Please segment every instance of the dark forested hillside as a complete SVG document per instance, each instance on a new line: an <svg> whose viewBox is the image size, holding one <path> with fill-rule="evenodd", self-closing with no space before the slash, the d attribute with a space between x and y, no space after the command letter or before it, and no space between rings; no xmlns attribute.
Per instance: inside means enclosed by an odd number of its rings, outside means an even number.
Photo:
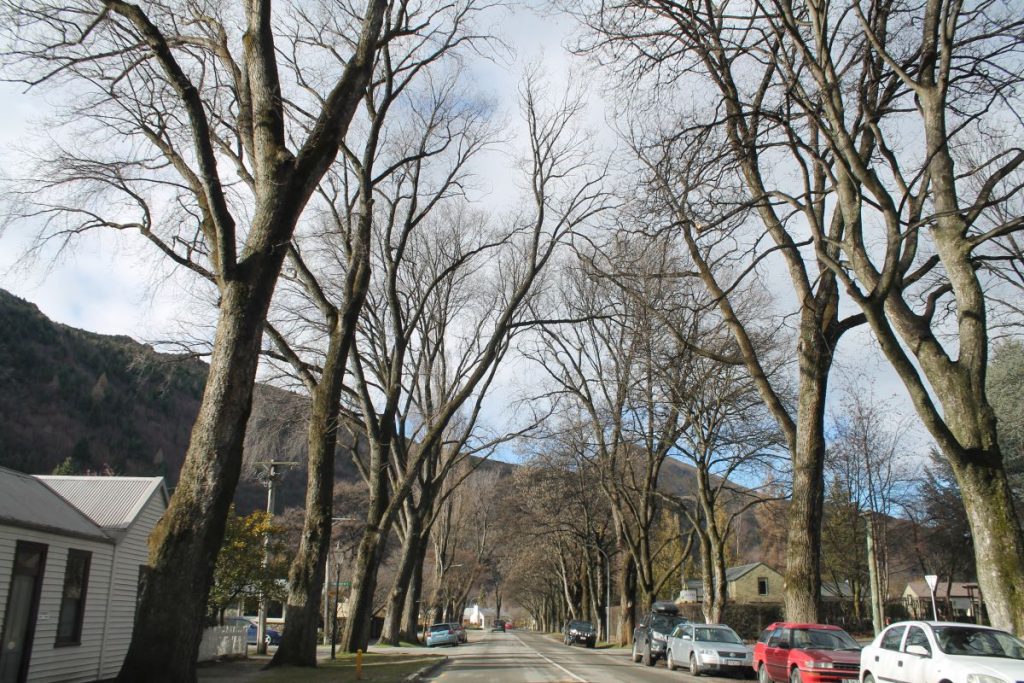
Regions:
<svg viewBox="0 0 1024 683"><path fill-rule="evenodd" d="M206 378L207 365L198 359L159 353L127 337L94 334L52 322L34 305L0 289L0 465L30 473L49 473L70 457L75 471L110 471L126 475L165 475L171 487L176 482ZM255 479L257 468L253 463L270 459L304 461L305 441L302 398L271 387L258 386L246 447L246 470L236 498L241 510L265 506L265 491ZM301 466L283 475L278 499L283 507L302 503L305 473ZM338 462L339 476L347 478L355 476L349 457L341 457Z"/></svg>

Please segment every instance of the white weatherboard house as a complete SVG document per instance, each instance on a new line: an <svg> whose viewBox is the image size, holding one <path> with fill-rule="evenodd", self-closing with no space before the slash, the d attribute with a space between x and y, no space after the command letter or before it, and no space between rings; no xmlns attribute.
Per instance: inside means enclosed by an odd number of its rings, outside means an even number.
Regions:
<svg viewBox="0 0 1024 683"><path fill-rule="evenodd" d="M140 577L148 561L148 536L167 506L168 493L161 477L30 476L0 467L0 623L0 683L28 681L53 682L84 682L113 678L119 672L131 640Z"/></svg>

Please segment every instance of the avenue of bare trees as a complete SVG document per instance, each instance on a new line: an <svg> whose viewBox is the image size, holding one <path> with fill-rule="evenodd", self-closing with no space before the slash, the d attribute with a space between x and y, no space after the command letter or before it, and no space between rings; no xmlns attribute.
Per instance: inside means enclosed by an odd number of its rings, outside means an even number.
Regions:
<svg viewBox="0 0 1024 683"><path fill-rule="evenodd" d="M305 404L307 482L303 514L293 513L285 631L274 665L316 666L332 547L340 548L337 519L350 519L347 610L340 645L366 650L374 618L382 619L384 642L418 641L423 619L458 620L470 602L521 606L539 629L557 630L568 617L599 622L604 639L628 642L640 611L699 582L703 618L719 622L728 604L727 567L758 560L784 568L786 618L811 622L820 618L823 587L850 586L856 619L871 617L877 629L891 576L926 572L977 579L993 625L1024 632L1024 570L1021 311L1024 160L1021 99L1024 19L1004 0L856 0L727 2L640 0L556 4L579 23L571 51L605 89L611 151L587 125L588 91L577 84L550 83L537 65L516 78L515 112L502 111L466 64L503 58L508 47L489 25L505 8L487 0L294 3L203 1L144 2L3 2L2 74L33 89L69 91L24 173L4 180L4 230L33 230L38 253L71 252L95 230L134 234L216 301L208 383L170 506L155 533L123 681L193 681L202 622L238 478L256 376L297 393ZM913 406L913 417L838 371L851 344L873 349ZM350 454L358 481L337 481L341 452ZM490 182L516 198L498 207ZM516 468L487 462L496 455L520 458Z"/></svg>

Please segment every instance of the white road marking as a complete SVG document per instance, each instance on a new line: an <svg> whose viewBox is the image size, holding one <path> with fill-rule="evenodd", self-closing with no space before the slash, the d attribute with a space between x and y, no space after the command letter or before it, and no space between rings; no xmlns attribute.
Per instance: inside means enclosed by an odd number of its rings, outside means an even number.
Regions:
<svg viewBox="0 0 1024 683"><path fill-rule="evenodd" d="M580 683L587 683L586 679L580 677L564 667L560 665L537 650L529 646L516 634L514 634L516 639L525 647L531 650L548 663L564 672Z"/></svg>

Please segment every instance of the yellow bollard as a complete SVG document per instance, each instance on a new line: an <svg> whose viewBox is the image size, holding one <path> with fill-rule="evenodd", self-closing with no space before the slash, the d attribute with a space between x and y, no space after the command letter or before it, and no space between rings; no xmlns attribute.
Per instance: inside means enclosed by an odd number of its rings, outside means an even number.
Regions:
<svg viewBox="0 0 1024 683"><path fill-rule="evenodd" d="M356 675L356 680L362 680L362 662L363 652L361 649L357 649L355 661Z"/></svg>

